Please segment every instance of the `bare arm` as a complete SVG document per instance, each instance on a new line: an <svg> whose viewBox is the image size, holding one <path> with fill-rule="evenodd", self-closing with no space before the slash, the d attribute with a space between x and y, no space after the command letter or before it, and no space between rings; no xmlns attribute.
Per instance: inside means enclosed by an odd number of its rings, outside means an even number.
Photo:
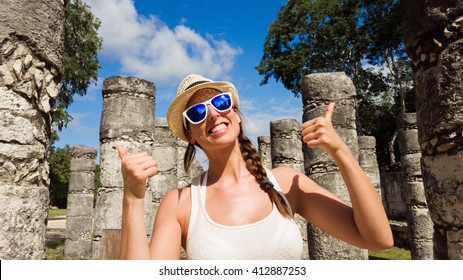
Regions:
<svg viewBox="0 0 463 280"><path fill-rule="evenodd" d="M334 108L334 102L328 106L325 116L307 122L302 125L302 134L304 142L311 148L321 147L335 160L349 193L352 205L351 207L342 202L336 197L320 187L304 175L298 182L302 194L300 198L308 201L299 202L301 215L308 217L321 228L326 230L331 234L357 246L372 249L383 249L391 247L393 243L392 235L386 214L380 199L375 189L347 146L335 131L331 122L331 118Z"/></svg>

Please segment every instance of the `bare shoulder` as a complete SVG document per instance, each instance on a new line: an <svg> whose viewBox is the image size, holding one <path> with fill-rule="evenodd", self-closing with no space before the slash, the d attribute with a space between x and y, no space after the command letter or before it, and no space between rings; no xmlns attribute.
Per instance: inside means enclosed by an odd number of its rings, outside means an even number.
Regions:
<svg viewBox="0 0 463 280"><path fill-rule="evenodd" d="M189 185L182 188L178 188L168 191L162 199L160 205L159 212L164 213L175 214L178 221L182 228L183 228L187 225L191 209L191 189L190 185Z"/></svg>
<svg viewBox="0 0 463 280"><path fill-rule="evenodd" d="M161 206L165 205L165 206L169 208L174 207L179 209L177 210L180 210L191 203L190 201L190 197L191 189L189 184L188 186L181 188L176 188L169 191L165 194L161 201Z"/></svg>
<svg viewBox="0 0 463 280"><path fill-rule="evenodd" d="M298 193L302 192L306 193L311 192L317 192L320 187L310 178L304 174L290 167L285 166L281 166L270 170L276 179L282 190L285 194L290 195L298 195Z"/></svg>
<svg viewBox="0 0 463 280"><path fill-rule="evenodd" d="M290 167L285 166L281 166L273 169L271 169L272 175L273 174L281 188L284 193L288 193L292 188L298 186L301 179L301 177L307 177L303 174L296 170Z"/></svg>

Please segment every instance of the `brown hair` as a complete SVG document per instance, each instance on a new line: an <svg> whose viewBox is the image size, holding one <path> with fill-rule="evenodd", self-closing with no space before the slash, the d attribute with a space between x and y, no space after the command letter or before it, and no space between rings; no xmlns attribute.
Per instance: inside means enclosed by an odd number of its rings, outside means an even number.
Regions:
<svg viewBox="0 0 463 280"><path fill-rule="evenodd" d="M251 141L244 135L242 125L240 122L240 131L238 137L241 152L247 168L264 191L266 191L272 201L276 206L281 215L287 218L291 217L289 208L282 196L278 191L274 189L273 184L270 183L267 177L267 173L264 167L260 156ZM184 155L184 168L186 172L188 172L196 153L195 145L201 148L198 144L193 144L189 143Z"/></svg>
<svg viewBox="0 0 463 280"><path fill-rule="evenodd" d="M289 205L287 205L282 196L273 186L273 184L270 186L265 186L266 182L268 182L267 173L264 167L260 156L254 146L248 138L244 135L242 127L240 122L240 132L238 136L238 140L240 145L240 149L243 157L246 163L246 167L260 185L263 190L267 192L271 200L275 204L281 215L287 218L291 217L289 209L288 210Z"/></svg>

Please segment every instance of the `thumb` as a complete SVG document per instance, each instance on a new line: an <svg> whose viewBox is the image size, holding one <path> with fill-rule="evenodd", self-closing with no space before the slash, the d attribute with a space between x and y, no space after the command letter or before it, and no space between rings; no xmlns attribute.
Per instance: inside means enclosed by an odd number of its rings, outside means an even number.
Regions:
<svg viewBox="0 0 463 280"><path fill-rule="evenodd" d="M335 103L333 102L331 102L328 106L326 110L324 118L329 121L331 122L332 120L332 116L334 109Z"/></svg>
<svg viewBox="0 0 463 280"><path fill-rule="evenodd" d="M127 156L128 156L127 150L126 150L124 146L117 146L117 149L120 159L122 159Z"/></svg>

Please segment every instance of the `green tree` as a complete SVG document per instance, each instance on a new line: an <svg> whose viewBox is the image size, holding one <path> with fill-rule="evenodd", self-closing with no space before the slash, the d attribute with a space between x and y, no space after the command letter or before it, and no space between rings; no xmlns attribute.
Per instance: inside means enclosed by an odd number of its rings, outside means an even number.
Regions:
<svg viewBox="0 0 463 280"><path fill-rule="evenodd" d="M67 199L69 187L70 168L71 160L71 155L72 149L66 144L63 148L52 148L50 155L49 163L50 175L49 174L50 181L50 185L49 189L50 193L50 205L57 206L63 209L67 207ZM96 200L96 196L98 191L100 187L100 165L96 165L95 169L94 178L94 200Z"/></svg>
<svg viewBox="0 0 463 280"><path fill-rule="evenodd" d="M82 96L86 94L89 85L97 80L98 70L100 66L97 56L102 46L102 38L98 36L97 32L101 24L100 20L93 15L89 6L80 0L66 0L65 16L64 61L63 77L61 83L61 91L56 100L56 106L53 117L53 121L60 132L72 119L67 110L69 106L73 101L73 97L76 93Z"/></svg>
<svg viewBox="0 0 463 280"><path fill-rule="evenodd" d="M50 175L49 174L50 181L50 185L49 189L50 193L50 204L62 208L66 208L69 180L70 171L71 153L71 149L68 144L61 148L52 148L49 161Z"/></svg>
<svg viewBox="0 0 463 280"><path fill-rule="evenodd" d="M260 84L266 84L271 77L281 83L297 97L300 95L303 76L312 73L342 71L352 78L357 90L357 124L360 134L381 136L378 160L383 164L389 163L395 153L388 149L389 143L382 143L386 135L393 139L396 127L394 117L400 112L405 110L404 101L398 102L397 95L403 101L411 86L411 73L402 38L400 5L397 0L315 0L311 1L299 0L290 0L279 11L278 18L270 24L263 50L264 54L256 69L263 78ZM389 71L384 72L365 67L365 64ZM382 125L386 116L390 125L386 127Z"/></svg>

